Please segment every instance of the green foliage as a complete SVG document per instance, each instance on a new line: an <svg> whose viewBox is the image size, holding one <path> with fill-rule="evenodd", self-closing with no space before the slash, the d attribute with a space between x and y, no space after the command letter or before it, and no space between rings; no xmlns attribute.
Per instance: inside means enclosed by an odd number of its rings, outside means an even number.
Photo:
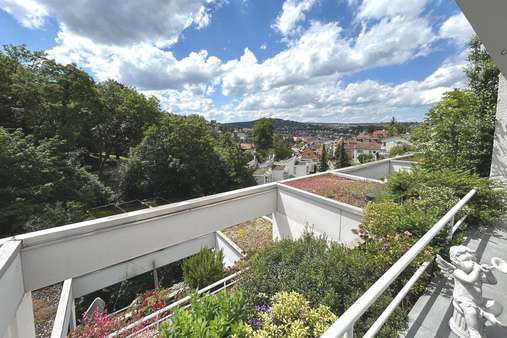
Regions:
<svg viewBox="0 0 507 338"><path fill-rule="evenodd" d="M214 295L205 294L200 296L194 293L191 300L191 309L187 310L177 309L170 321L161 324L160 333L161 338L185 338L189 337L198 338L212 338L235 337L239 338L247 336L248 328L245 323L247 312L245 300L241 292L235 292L229 293L221 292Z"/></svg>
<svg viewBox="0 0 507 338"><path fill-rule="evenodd" d="M244 271L240 286L246 296L248 304L254 305L263 303L267 297L271 297L280 292L297 292L303 295L312 307L323 305L328 306L334 314L341 314L378 279L393 262L402 254L401 250L392 251L388 250L366 250L362 248L349 248L339 244L328 242L326 238L316 238L312 235L306 234L301 238L295 241L289 240L282 240L251 255L244 265L249 269ZM357 335L364 334L368 328L383 310L392 297L389 289L362 318L355 328ZM395 332L405 326L403 309L398 309L385 327L383 332ZM409 268L407 274L401 277L401 282L405 281L414 270Z"/></svg>
<svg viewBox="0 0 507 338"><path fill-rule="evenodd" d="M254 143L257 149L267 149L273 147L273 120L268 118L263 118L256 121L252 131Z"/></svg>
<svg viewBox="0 0 507 338"><path fill-rule="evenodd" d="M98 179L95 175L89 173L74 160L70 154L62 151L65 143L56 138L35 142L32 137L25 137L20 129L11 133L0 127L0 183L0 236L11 235L25 231L61 225L69 222L82 221L84 216L84 209L106 203L112 198L112 193Z"/></svg>
<svg viewBox="0 0 507 338"><path fill-rule="evenodd" d="M467 205L464 212L469 211L469 223L489 224L505 213L505 191L504 187L487 178L483 178L465 171L449 169L432 170L416 167L410 172L399 172L390 177L387 183L388 189L397 201L406 201L417 204L423 209L433 212L441 216L447 211L460 199L472 189L477 189L477 193Z"/></svg>
<svg viewBox="0 0 507 338"><path fill-rule="evenodd" d="M400 144L396 145L389 150L389 155L390 157L394 157L400 155L402 155L412 150L412 149L409 145L405 144Z"/></svg>
<svg viewBox="0 0 507 338"><path fill-rule="evenodd" d="M158 122L161 117L161 112L158 101L153 97L147 98L133 88L127 87L113 80L109 80L98 85L97 88L100 104L98 113L101 117L101 121L92 130L93 137L95 141L92 148L93 152L96 153L99 161L99 169L102 170L104 163L112 153L117 156L127 156L130 148L135 146L141 142L145 131L148 127Z"/></svg>
<svg viewBox="0 0 507 338"><path fill-rule="evenodd" d="M358 156L358 160L360 163L364 163L371 162L375 160L375 156L372 154L359 154Z"/></svg>
<svg viewBox="0 0 507 338"><path fill-rule="evenodd" d="M346 152L344 143L341 143L336 151L335 159L336 158L335 164L335 168L342 168L346 167L350 165L349 162L348 156Z"/></svg>
<svg viewBox="0 0 507 338"><path fill-rule="evenodd" d="M328 162L328 158L325 145L323 143L322 148L322 150L319 165L319 171L326 171L329 169Z"/></svg>
<svg viewBox="0 0 507 338"><path fill-rule="evenodd" d="M255 338L278 337L311 338L320 337L325 331L337 318L330 310L328 306L320 305L316 308L312 308L304 296L295 292L281 292L273 295L271 307L266 311L258 312L258 322L254 321L259 327L251 331L250 335Z"/></svg>
<svg viewBox="0 0 507 338"><path fill-rule="evenodd" d="M483 130L483 124L489 124L488 120L477 114L479 102L477 97L472 91L456 90L445 94L443 99L432 107L427 114L425 122L418 127L418 131L414 138L419 150L424 154L426 167L436 170L446 168L465 170L470 170L482 174L487 172L480 171L482 159L486 156L491 157L491 148L483 144L479 130ZM491 134L494 129L494 123L491 123Z"/></svg>
<svg viewBox="0 0 507 338"><path fill-rule="evenodd" d="M437 169L445 168L469 170L482 176L488 176L490 171L494 131L499 71L490 57L478 39L474 37L470 44L470 51L468 57L469 64L465 72L469 83L469 90L455 90L445 94L442 100L431 108L427 115L425 120L414 132L413 138L418 150L424 154L426 160L425 164L428 168Z"/></svg>
<svg viewBox="0 0 507 338"><path fill-rule="evenodd" d="M277 160L281 160L289 158L293 155L292 148L291 150L289 139L284 137L280 135L276 135L275 134L273 143L275 158Z"/></svg>
<svg viewBox="0 0 507 338"><path fill-rule="evenodd" d="M221 250L215 251L206 247L204 247L195 255L185 260L182 267L183 269L183 276L185 283L194 289L202 288L219 280L226 276L226 274L223 263L223 254Z"/></svg>
<svg viewBox="0 0 507 338"><path fill-rule="evenodd" d="M405 134L408 132L408 127L406 124L396 121L395 117L393 117L388 128L387 128L389 136L397 136Z"/></svg>
<svg viewBox="0 0 507 338"><path fill-rule="evenodd" d="M243 187L254 184L251 172L247 167L248 158L241 150L239 144L235 143L228 135L219 135L201 116L182 116L166 115L159 124L153 126L148 130L142 143L133 149L123 173L121 187L127 199L160 196L172 201L207 195Z"/></svg>

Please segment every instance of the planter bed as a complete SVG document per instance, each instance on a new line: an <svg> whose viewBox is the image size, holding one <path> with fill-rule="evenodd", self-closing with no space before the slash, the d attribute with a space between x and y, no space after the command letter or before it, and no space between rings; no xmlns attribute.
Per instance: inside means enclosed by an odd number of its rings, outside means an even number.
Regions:
<svg viewBox="0 0 507 338"><path fill-rule="evenodd" d="M259 218L232 226L223 230L223 233L227 236L245 252L260 248L267 244L272 242L272 224L268 221L262 218Z"/></svg>
<svg viewBox="0 0 507 338"><path fill-rule="evenodd" d="M332 174L325 174L290 181L283 184L309 192L357 207L364 208L368 202L367 199L367 194L371 193L378 197L383 192L383 184L377 183L367 182L340 177Z"/></svg>

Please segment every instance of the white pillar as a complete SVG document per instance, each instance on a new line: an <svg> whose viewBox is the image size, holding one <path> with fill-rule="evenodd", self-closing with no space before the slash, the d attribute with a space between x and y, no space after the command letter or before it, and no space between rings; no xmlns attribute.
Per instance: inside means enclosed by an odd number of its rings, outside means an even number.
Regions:
<svg viewBox="0 0 507 338"><path fill-rule="evenodd" d="M499 78L498 98L497 105L495 130L490 177L497 179L502 182L507 183L507 79L500 73Z"/></svg>
<svg viewBox="0 0 507 338"><path fill-rule="evenodd" d="M33 310L31 292L26 292L17 310L16 315L14 319L8 327L4 338L35 338L35 330Z"/></svg>

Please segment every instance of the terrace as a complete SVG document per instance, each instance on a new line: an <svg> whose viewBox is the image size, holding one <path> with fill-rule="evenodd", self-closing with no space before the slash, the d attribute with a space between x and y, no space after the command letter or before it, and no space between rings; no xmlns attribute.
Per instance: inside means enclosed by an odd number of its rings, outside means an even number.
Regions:
<svg viewBox="0 0 507 338"><path fill-rule="evenodd" d="M282 238L296 239L308 228L319 234L326 234L332 240L351 245L359 239L352 231L361 222L362 208L293 187L299 182L293 179L224 193L186 201L128 212L37 232L2 239L0 250L0 329L3 337L34 337L32 300L31 292L64 281L52 337L64 337L76 324L74 300L78 297L193 255L203 246L220 249L224 252L225 265L231 265L243 256L240 248L219 230L247 221L268 216L272 223L272 238L276 240ZM364 185L369 181L379 182L393 171L405 170L411 163L395 159L375 162L345 169L346 174L336 171L312 175L304 180L318 180L329 177L336 177L336 182L357 182Z"/></svg>
<svg viewBox="0 0 507 338"><path fill-rule="evenodd" d="M35 337L32 298L30 292L63 281L63 287L51 337L65 337L76 324L74 300L80 296L193 255L203 246L224 250L226 265L231 265L243 256L237 244L220 231L225 228L267 216L272 224L272 240L297 239L307 230L326 235L332 241L352 246L361 239L353 232L362 221L363 207L367 197L369 183L379 185L394 172L410 170L412 162L397 158L384 160L314 175L301 179L287 180L166 205L162 205L8 238L0 239L0 337ZM425 249L433 239L447 229L450 239L466 218L455 219L476 196L477 190L471 189L444 215L363 294L354 302L324 334L323 337L354 337L354 327L361 317L382 294ZM408 337L452 337L446 325L450 314L451 302L446 281L435 279L428 290L417 302L410 314L410 325L404 335ZM503 16L507 9L505 3L496 0L486 4L467 0L458 0L463 10L485 43L503 73L507 74L503 33L507 27ZM501 224L484 232L468 234L466 243L477 250L482 260L488 260L493 256L505 256L507 246L506 231ZM376 335L411 288L430 266L430 261L425 261L418 268L384 311L370 327L365 336L372 337ZM506 177L507 161L505 155L507 140L502 126L495 136L492 176ZM227 289L238 275L234 274L200 291ZM506 292L485 288L485 295L506 302ZM506 337L504 328L487 328L488 337ZM505 122L507 107L503 103L499 105L499 123ZM507 94L507 83L501 76L500 95L503 100ZM505 276L498 275L501 287L507 284ZM187 298L172 306L189 304ZM348 195L340 183L349 185ZM499 318L505 322L507 311ZM159 312L151 315L158 318Z"/></svg>

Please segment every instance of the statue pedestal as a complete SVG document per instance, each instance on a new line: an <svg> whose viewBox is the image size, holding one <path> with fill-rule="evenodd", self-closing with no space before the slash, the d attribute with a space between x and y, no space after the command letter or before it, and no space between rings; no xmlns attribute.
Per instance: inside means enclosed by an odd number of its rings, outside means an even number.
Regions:
<svg viewBox="0 0 507 338"><path fill-rule="evenodd" d="M460 306L459 306L454 299L452 302L453 306L453 314L449 322L449 326L452 332L461 338L470 338L467 327L465 318L462 310ZM484 331L485 321L481 319L481 325L480 329L481 337L485 337Z"/></svg>

